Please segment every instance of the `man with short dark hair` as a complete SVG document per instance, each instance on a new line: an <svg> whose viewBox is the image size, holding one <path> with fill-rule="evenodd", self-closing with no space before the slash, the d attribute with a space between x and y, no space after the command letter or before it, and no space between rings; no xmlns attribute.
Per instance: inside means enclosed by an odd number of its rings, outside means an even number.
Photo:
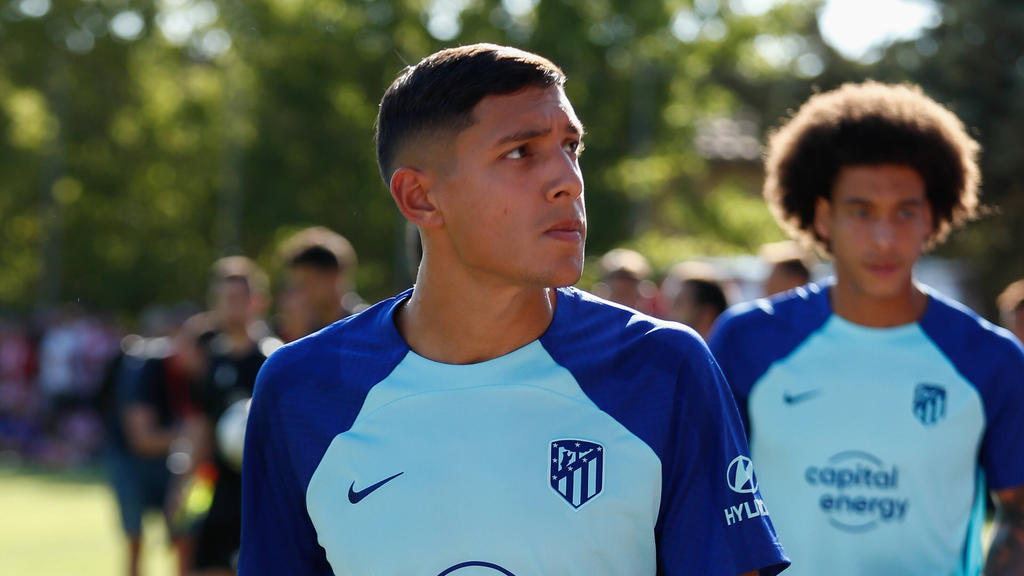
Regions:
<svg viewBox="0 0 1024 576"><path fill-rule="evenodd" d="M210 454L217 471L212 500L208 511L197 527L193 567L194 576L226 576L234 573L237 563L241 523L241 476L234 456L225 450L221 420L235 405L244 406L252 394L258 371L273 348L279 343L267 334L259 316L267 289L267 276L256 263L242 255L220 258L213 266L209 292L211 310L208 316L215 334L202 337L208 341L206 375L200 395L206 422L195 451L201 455Z"/></svg>
<svg viewBox="0 0 1024 576"><path fill-rule="evenodd" d="M810 270L804 250L796 241L783 241L766 244L761 247L760 254L763 260L770 264L769 272L763 283L763 294L769 296L805 285L810 281Z"/></svg>
<svg viewBox="0 0 1024 576"><path fill-rule="evenodd" d="M566 287L581 278L586 224L579 157L583 129L563 91L564 74L547 59L520 50L483 44L443 50L404 70L380 103L377 140L380 169L400 212L419 228L424 250L415 288L277 351L261 371L252 406L245 453L242 574L461 575L644 575L778 573L787 562L772 530L728 389L707 349L691 331Z"/></svg>
<svg viewBox="0 0 1024 576"><path fill-rule="evenodd" d="M281 249L286 266L287 284L286 290L293 290L309 318L309 323L296 338L314 332L355 312L361 304L358 296L352 289L352 280L356 265L356 253L346 238L324 227L318 226L304 229L287 240Z"/></svg>
<svg viewBox="0 0 1024 576"><path fill-rule="evenodd" d="M714 267L701 262L680 262L671 267L662 283L661 293L665 300L667 309L665 317L691 327L706 341L709 337L713 326L718 317L725 311L728 305L725 292L715 277Z"/></svg>
<svg viewBox="0 0 1024 576"><path fill-rule="evenodd" d="M600 280L593 288L594 294L611 301L634 309L649 315L660 316L661 311L658 299L657 285L650 280L651 267L646 257L633 250L622 248L615 248L604 254L598 262L601 276Z"/></svg>
<svg viewBox="0 0 1024 576"><path fill-rule="evenodd" d="M813 97L769 140L765 195L777 219L794 237L817 246L834 260L836 278L729 310L713 335L711 346L747 419L751 448L781 536L793 558L793 574L900 576L948 574L975 575L981 571L986 489L992 493L1001 510L985 571L986 576L1019 575L1024 560L1024 350L1009 334L915 280L912 267L925 250L975 214L979 176L976 160L978 148L957 117L914 87L869 83L848 85Z"/></svg>

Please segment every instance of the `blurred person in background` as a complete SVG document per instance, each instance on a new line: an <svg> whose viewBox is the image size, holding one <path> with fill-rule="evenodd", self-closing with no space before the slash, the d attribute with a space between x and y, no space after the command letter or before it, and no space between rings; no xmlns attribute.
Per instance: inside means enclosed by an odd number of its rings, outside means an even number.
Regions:
<svg viewBox="0 0 1024 576"><path fill-rule="evenodd" d="M658 287L651 280L652 270L647 258L632 249L616 248L603 255L599 261L600 281L592 288L595 295L653 316L660 316L661 306L658 300Z"/></svg>
<svg viewBox="0 0 1024 576"><path fill-rule="evenodd" d="M287 340L292 340L323 328L363 308L361 300L354 289L354 277L357 261L356 253L349 241L342 236L324 227L317 226L304 229L285 241L281 249L286 268L286 287L282 293L284 313L291 313L290 319L304 319L308 324L297 333L291 333L300 325L298 321L286 321L290 333L280 335Z"/></svg>
<svg viewBox="0 0 1024 576"><path fill-rule="evenodd" d="M35 349L26 326L22 322L0 319L0 453L19 458L29 445L38 430L35 418L37 401L35 397L33 385L35 374L36 358Z"/></svg>
<svg viewBox="0 0 1024 576"><path fill-rule="evenodd" d="M997 298L997 305L1000 312L1002 324L1011 331L1020 341L1024 342L1024 278L1011 283Z"/></svg>
<svg viewBox="0 0 1024 576"><path fill-rule="evenodd" d="M665 318L688 325L700 334L703 339L708 340L714 322L728 307L727 299L724 291L717 279L717 275L713 266L700 262L681 262L672 266L662 283L661 294L666 307Z"/></svg>
<svg viewBox="0 0 1024 576"><path fill-rule="evenodd" d="M255 262L242 256L221 258L214 264L210 289L211 310L208 314L214 333L209 342L207 374L200 394L204 421L204 430L198 450L200 454L210 454L216 472L212 500L197 529L193 560L193 574L205 576L233 575L236 569L241 527L241 444L244 437L244 416L260 368L270 353L281 343L268 333L260 315L264 309L262 304L268 289L267 276Z"/></svg>
<svg viewBox="0 0 1024 576"><path fill-rule="evenodd" d="M834 261L835 278L728 310L710 342L746 420L758 482L773 505L771 514L791 556L793 575L903 576L980 573L983 563L986 576L1021 575L1024 561L1024 350L1008 331L992 325L961 304L916 281L913 267L923 253L976 214L980 176L977 163L978 145L953 113L925 95L918 87L865 82L813 96L769 139L764 194L778 222L795 238L814 245ZM998 510L987 560L982 556L986 490L993 496Z"/></svg>
<svg viewBox="0 0 1024 576"><path fill-rule="evenodd" d="M796 242L791 240L766 244L761 247L759 254L762 259L770 265L769 272L763 284L763 295L768 296L786 291L807 284L811 278L808 253Z"/></svg>
<svg viewBox="0 0 1024 576"><path fill-rule="evenodd" d="M122 341L122 352L109 366L107 377L112 396L108 405L106 461L111 482L120 510L122 527L128 539L128 575L135 576L140 573L142 522L145 512L155 509L163 513L172 541L178 553L179 572L184 575L188 566L187 535L177 530L170 520L174 497L170 456L176 443L183 437L194 437L196 433L198 409L193 393L196 383L206 372L198 335L189 330L184 321L195 311L193 307L182 305L172 309L152 308L143 314L144 334L150 336L128 335Z"/></svg>
<svg viewBox="0 0 1024 576"><path fill-rule="evenodd" d="M274 333L284 342L291 342L311 333L311 329L314 325L314 316L303 295L295 286L286 283L278 290L275 302L275 312L272 323Z"/></svg>
<svg viewBox="0 0 1024 576"><path fill-rule="evenodd" d="M63 466L82 463L94 457L102 447L103 425L98 405L105 369L109 362L117 354L119 338L110 323L95 314L87 313L79 305L68 304L60 307L48 323L39 343L38 416L45 432L45 438L32 448L32 457L50 465Z"/></svg>

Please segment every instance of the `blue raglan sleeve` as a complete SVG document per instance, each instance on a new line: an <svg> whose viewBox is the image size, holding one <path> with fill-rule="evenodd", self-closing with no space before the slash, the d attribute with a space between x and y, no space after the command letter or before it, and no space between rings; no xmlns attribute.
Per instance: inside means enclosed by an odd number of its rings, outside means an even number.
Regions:
<svg viewBox="0 0 1024 576"><path fill-rule="evenodd" d="M1021 455L1021 447L1024 443L1024 351L1017 342L1007 342L1005 346L1006 353L994 375L994 381L988 388L990 398L985 398L987 423L981 451L981 463L985 471L988 484L992 491L1024 486L1024 459Z"/></svg>
<svg viewBox="0 0 1024 576"><path fill-rule="evenodd" d="M297 459L292 457L292 451L297 448L294 430L301 429L302 414L287 408L297 403L281 401L281 394L296 376L289 373L289 365L278 352L265 363L258 376L247 425L242 474L242 529L238 574L244 576L295 574L310 575L328 575L332 573L306 510L303 476L296 468Z"/></svg>
<svg viewBox="0 0 1024 576"><path fill-rule="evenodd" d="M747 411L747 401L746 386L736 386L744 378L739 372L734 352L742 344L736 341L737 331L729 311L721 316L716 323L708 345L729 386L738 409L741 420L747 432L749 432L749 417Z"/></svg>
<svg viewBox="0 0 1024 576"><path fill-rule="evenodd" d="M663 475L668 485L663 488L664 503L659 521L659 575L669 576L692 574L732 576L756 570L765 575L778 574L790 563L777 538L766 507L759 493L743 427L732 395L719 367L703 343L695 343L680 369L673 407L679 429L673 433L674 445L669 445L662 465L670 468Z"/></svg>

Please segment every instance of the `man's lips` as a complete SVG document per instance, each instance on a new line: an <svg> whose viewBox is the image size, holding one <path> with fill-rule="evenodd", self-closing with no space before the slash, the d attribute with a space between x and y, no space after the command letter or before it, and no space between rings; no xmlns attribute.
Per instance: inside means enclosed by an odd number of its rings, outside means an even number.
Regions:
<svg viewBox="0 0 1024 576"><path fill-rule="evenodd" d="M901 267L896 263L870 263L866 265L868 270L875 274L886 275L894 273L898 271Z"/></svg>
<svg viewBox="0 0 1024 576"><path fill-rule="evenodd" d="M559 240L574 242L578 242L582 240L584 231L584 223L580 220L573 219L558 222L549 227L545 232L546 236Z"/></svg>

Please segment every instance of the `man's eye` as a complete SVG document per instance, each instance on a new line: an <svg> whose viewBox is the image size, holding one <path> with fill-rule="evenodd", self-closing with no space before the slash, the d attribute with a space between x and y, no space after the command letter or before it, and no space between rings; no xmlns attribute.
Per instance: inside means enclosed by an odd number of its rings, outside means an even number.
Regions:
<svg viewBox="0 0 1024 576"><path fill-rule="evenodd" d="M565 147L568 152L575 154L581 151L581 141L573 140L566 143Z"/></svg>
<svg viewBox="0 0 1024 576"><path fill-rule="evenodd" d="M526 155L526 146L520 146L511 151L506 154L506 158L513 159L523 159Z"/></svg>

